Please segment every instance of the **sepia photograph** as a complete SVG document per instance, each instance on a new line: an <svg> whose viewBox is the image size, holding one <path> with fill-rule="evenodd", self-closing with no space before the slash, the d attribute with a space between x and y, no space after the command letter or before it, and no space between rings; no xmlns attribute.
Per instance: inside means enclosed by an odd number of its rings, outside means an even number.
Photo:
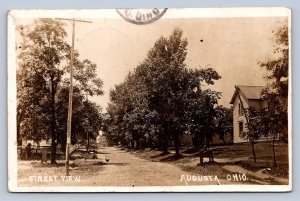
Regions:
<svg viewBox="0 0 300 201"><path fill-rule="evenodd" d="M175 8L71 10L12 10L8 14L8 185L11 192L284 192L292 190L292 137L291 34L291 11L287 8Z"/></svg>

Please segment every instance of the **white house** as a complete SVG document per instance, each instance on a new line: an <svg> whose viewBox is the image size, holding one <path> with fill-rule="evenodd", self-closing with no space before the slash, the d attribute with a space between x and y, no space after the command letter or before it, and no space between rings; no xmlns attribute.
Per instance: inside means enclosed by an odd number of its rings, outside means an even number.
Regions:
<svg viewBox="0 0 300 201"><path fill-rule="evenodd" d="M247 121L244 113L244 109L242 108L248 109L246 108L252 107L256 109L262 109L266 107L267 107L267 102L262 100L262 96L261 95L264 88L264 86L248 86L238 85L236 86L235 87L235 91L231 99L230 104L233 104L233 142L235 143L246 142L246 140L241 137L242 131L246 131Z"/></svg>

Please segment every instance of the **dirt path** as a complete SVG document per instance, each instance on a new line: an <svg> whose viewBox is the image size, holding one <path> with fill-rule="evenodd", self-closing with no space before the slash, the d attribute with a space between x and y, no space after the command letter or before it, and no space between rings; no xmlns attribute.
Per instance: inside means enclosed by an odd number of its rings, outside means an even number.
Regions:
<svg viewBox="0 0 300 201"><path fill-rule="evenodd" d="M213 178L212 181L200 181L201 179L204 180L204 177L200 178L197 178L197 181L188 181L191 174L180 169L180 168L170 164L159 162L154 162L142 159L135 156L123 150L111 147L108 147L100 151L108 154L100 154L100 158L106 163L105 158L110 160L105 167L103 171L99 172L99 176L103 185L107 185L111 186L115 185L128 186L146 186L144 185L153 186L162 186L185 185L218 184ZM182 175L185 179L181 179Z"/></svg>
<svg viewBox="0 0 300 201"><path fill-rule="evenodd" d="M87 186L91 185L96 186L175 186L198 185L207 185L209 184L214 185L223 184L226 182L221 180L220 181L211 175L192 175L171 164L150 161L139 158L121 149L112 147L106 147L98 150L100 153L97 160L86 160L80 159L82 164L71 169L70 173L76 177L80 176L80 182L66 182L59 179L53 183L54 182L36 181L28 181L30 176L46 176L57 175L59 177L64 175L64 168L63 164L58 167L33 167L32 162L28 161L19 161L19 173L18 177L19 181L19 185L23 186L42 185L59 185L57 186L66 185ZM109 159L109 162L108 162L104 159ZM89 162L92 165L88 165Z"/></svg>

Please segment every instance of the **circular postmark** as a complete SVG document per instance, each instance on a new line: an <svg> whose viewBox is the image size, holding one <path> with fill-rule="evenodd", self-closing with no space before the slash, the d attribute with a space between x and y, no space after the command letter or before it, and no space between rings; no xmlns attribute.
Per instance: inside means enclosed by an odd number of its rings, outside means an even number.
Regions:
<svg viewBox="0 0 300 201"><path fill-rule="evenodd" d="M154 9L117 9L117 11L122 18L131 23L139 25L142 25L151 23L157 20L164 15L164 14L167 10L167 8L162 9L156 8L152 8Z"/></svg>

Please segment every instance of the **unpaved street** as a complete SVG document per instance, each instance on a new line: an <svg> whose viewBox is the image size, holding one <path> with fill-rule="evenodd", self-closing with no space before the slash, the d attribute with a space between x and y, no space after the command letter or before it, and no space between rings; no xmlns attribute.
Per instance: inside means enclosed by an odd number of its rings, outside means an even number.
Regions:
<svg viewBox="0 0 300 201"><path fill-rule="evenodd" d="M80 181L75 181L71 177L71 180L61 179L64 175L64 170L63 161L58 161L62 164L56 167L46 166L36 166L32 164L39 164L39 162L25 161L19 161L18 184L21 186L39 186L60 185L93 186L166 186L205 185L209 184L216 185L219 183L224 183L225 181L218 181L210 175L194 175L195 181L190 181L191 173L186 172L171 164L160 162L154 162L139 158L121 149L113 147L107 147L97 150L101 153L97 155L99 159L89 160L80 159L74 162L79 165L77 165L71 168L70 175L78 178L80 177ZM57 178L49 181L51 176L57 176ZM42 176L43 180L39 180L38 176ZM187 179L180 179L183 177Z"/></svg>
<svg viewBox="0 0 300 201"><path fill-rule="evenodd" d="M191 175L191 174L180 169L180 168L170 164L159 162L154 162L138 158L125 151L114 148L107 148L104 150L111 154L102 155L103 157L110 158L109 165L105 166L105 169L99 173L99 177L102 178L101 184L106 185L110 185L134 186L132 185L139 186L149 185L152 186L163 186L182 185L186 185L185 180L180 181L182 175ZM218 184L214 181L207 182L201 181L203 182L198 181L196 182L188 182L187 184L199 185L204 184Z"/></svg>

